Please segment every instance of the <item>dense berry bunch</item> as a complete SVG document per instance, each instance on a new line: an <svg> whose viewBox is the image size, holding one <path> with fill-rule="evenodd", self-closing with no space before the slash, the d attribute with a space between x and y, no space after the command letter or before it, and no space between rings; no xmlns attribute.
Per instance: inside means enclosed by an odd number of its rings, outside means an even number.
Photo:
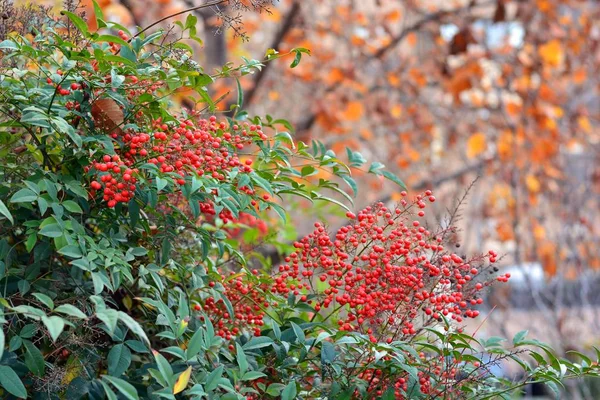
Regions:
<svg viewBox="0 0 600 400"><path fill-rule="evenodd" d="M225 122L217 122L216 117L212 116L208 119L182 118L176 123L163 123L159 118L151 122L152 131L148 133L129 130L112 134L118 147L118 155L110 156L106 155L91 166L98 178L91 183L91 187L95 192L104 189L104 198L110 208L121 202L127 202L131 199L137 183L144 182L144 177L136 167L144 163L155 164L163 174L170 174L179 185L185 185L187 176L209 176L222 182L226 179L228 173L236 169L242 174L252 172L252 160L241 161L237 153L255 140L263 140L267 138L258 125L245 124L228 126ZM206 214L215 214L214 205L209 201L200 204L201 211ZM125 184L127 195L114 190L114 185ZM249 187L241 187L241 191L250 195L256 194ZM225 210L223 218L232 220Z"/></svg>
<svg viewBox="0 0 600 400"><path fill-rule="evenodd" d="M294 244L297 250L284 260L288 263L279 267L279 275L275 278L272 290L284 296L293 293L306 301L308 294L316 295L314 303L310 300L316 311L325 311L336 320L342 330L357 331L369 334L372 341L405 339L418 333L421 328L441 319L442 315L461 323L464 318L477 317L480 313L474 308L483 302L479 291L492 283L489 279L480 277L482 270L490 267L485 261L493 262L497 258L495 253L467 260L463 257L445 250L443 243L445 231L435 233L426 228L420 219L425 216L426 203L436 201L429 190L410 203L404 199L396 209L389 209L381 203L366 208L356 215L348 213L349 223L331 236L322 224L316 223L313 232Z"/></svg>
<svg viewBox="0 0 600 400"><path fill-rule="evenodd" d="M261 328L264 324L265 309L270 305L266 300L264 292L267 286L259 285L250 282L241 275L230 272L230 276L223 282L225 296L230 302L233 309L233 316L223 300L212 297L207 298L204 302L203 308L206 313L215 327L217 334L227 340L234 338L243 330L252 330L253 335L260 336L261 332ZM201 310L202 306L198 305L196 309ZM209 286L214 287L215 285L212 281Z"/></svg>

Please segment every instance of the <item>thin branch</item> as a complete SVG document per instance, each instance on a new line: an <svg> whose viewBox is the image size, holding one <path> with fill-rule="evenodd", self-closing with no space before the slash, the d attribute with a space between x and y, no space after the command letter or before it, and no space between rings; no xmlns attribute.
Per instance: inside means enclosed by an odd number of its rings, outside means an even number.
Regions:
<svg viewBox="0 0 600 400"><path fill-rule="evenodd" d="M277 50L288 33L293 26L293 22L300 9L300 2L295 1L288 12L281 28L276 35L268 48ZM255 96L260 84L266 75L271 63L267 63L255 76L252 88L247 93L245 97L246 106L250 104Z"/></svg>
<svg viewBox="0 0 600 400"><path fill-rule="evenodd" d="M147 26L138 32L130 38L128 42L129 42L151 28L169 19L179 15L210 7L222 4L227 2L230 0L217 0L210 2L203 5L190 8L164 17L158 20Z"/></svg>

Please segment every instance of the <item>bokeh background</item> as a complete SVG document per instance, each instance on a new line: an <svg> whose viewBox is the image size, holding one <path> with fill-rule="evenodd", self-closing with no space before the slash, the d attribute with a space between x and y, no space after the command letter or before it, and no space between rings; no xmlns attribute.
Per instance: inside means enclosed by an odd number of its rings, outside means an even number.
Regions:
<svg viewBox="0 0 600 400"><path fill-rule="evenodd" d="M479 331L486 335L510 335L527 328L534 337L551 342L563 352L573 349L585 351L600 345L600 58L600 2L591 0L312 0L239 0L197 11L199 35L204 39L196 60L208 71L243 58L262 60L269 47L283 53L295 47L309 48L313 56L304 58L298 67L290 70L288 58L269 63L260 71L240 79L245 92L244 107L252 114L287 118L295 125L298 140L318 139L342 155L346 146L361 152L367 159L380 161L402 178L411 192L432 188L437 197L435 218L442 224L463 198L455 241L464 254L493 249L502 254L501 269L512 274L511 283L491 292L489 304L495 306ZM135 29L207 1L202 0L98 0L107 19ZM361 189L355 205L359 208L375 201L395 202L399 197L397 186L364 177L356 170ZM226 111L236 96L235 81L219 80L213 87L213 98L221 98L220 109ZM309 208L306 216L295 221L299 235L310 228L309 222L325 211ZM169 19L155 28L166 28L183 15ZM186 104L189 93L181 93L181 102ZM90 1L81 3L92 14Z"/></svg>

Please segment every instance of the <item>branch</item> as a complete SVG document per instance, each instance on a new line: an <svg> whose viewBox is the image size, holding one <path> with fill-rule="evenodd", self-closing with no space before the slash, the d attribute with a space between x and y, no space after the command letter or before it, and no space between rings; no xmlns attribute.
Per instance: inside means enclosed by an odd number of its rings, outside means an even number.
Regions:
<svg viewBox="0 0 600 400"><path fill-rule="evenodd" d="M147 26L138 32L130 38L128 42L129 42L136 37L153 27L169 19L179 15L210 7L222 4L227 2L230 0L216 0L205 4L190 8L164 17Z"/></svg>
<svg viewBox="0 0 600 400"><path fill-rule="evenodd" d="M286 17L281 28L276 35L268 48L277 50L284 38L293 26L293 21L300 10L300 3L296 1L293 4ZM246 106L251 103L256 93L258 88L271 64L272 63L266 63L262 69L256 73L253 86L247 93L245 97Z"/></svg>

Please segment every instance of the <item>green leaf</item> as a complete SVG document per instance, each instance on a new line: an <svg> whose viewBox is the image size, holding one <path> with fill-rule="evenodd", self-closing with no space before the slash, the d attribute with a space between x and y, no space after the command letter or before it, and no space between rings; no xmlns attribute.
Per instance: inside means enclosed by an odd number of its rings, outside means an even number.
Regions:
<svg viewBox="0 0 600 400"><path fill-rule="evenodd" d="M305 343L305 335L301 327L296 324L293 322L291 322L291 325L294 332L298 340L298 342L303 343Z"/></svg>
<svg viewBox="0 0 600 400"><path fill-rule="evenodd" d="M88 29L87 24L82 18L75 14L71 12L67 11L62 11L61 13L62 15L66 15L82 34L86 37L87 37L89 33Z"/></svg>
<svg viewBox="0 0 600 400"><path fill-rule="evenodd" d="M160 373L163 379L171 386L173 385L174 381L174 376L173 371L171 366L164 356L163 356L157 351L153 351L154 356Z"/></svg>
<svg viewBox="0 0 600 400"><path fill-rule="evenodd" d="M102 379L110 383L126 398L130 400L139 400L137 392L134 386L122 379L106 375L102 375Z"/></svg>
<svg viewBox="0 0 600 400"><path fill-rule="evenodd" d="M224 369L224 365L220 365L207 376L205 386L206 391L211 391L217 388L218 382L219 384L219 379L222 375Z"/></svg>
<svg viewBox="0 0 600 400"><path fill-rule="evenodd" d="M515 335L513 339L513 344L516 345L523 341L528 333L528 330L522 330Z"/></svg>
<svg viewBox="0 0 600 400"><path fill-rule="evenodd" d="M259 336L257 337L252 337L247 343L243 345L243 349L246 350L258 349L260 348L267 347L273 344L273 340L271 338L264 336Z"/></svg>
<svg viewBox="0 0 600 400"><path fill-rule="evenodd" d="M157 176L156 179L156 183L157 191L159 192L167 186L168 182L169 181L165 179Z"/></svg>
<svg viewBox="0 0 600 400"><path fill-rule="evenodd" d="M77 245L68 245L58 250L58 253L72 258L79 258L83 256L83 254L79 246Z"/></svg>
<svg viewBox="0 0 600 400"><path fill-rule="evenodd" d="M104 309L96 312L97 318L104 322L108 328L111 333L115 331L119 316L117 311L112 309Z"/></svg>
<svg viewBox="0 0 600 400"><path fill-rule="evenodd" d="M71 200L67 200L62 203L63 207L68 211L72 213L77 213L82 215L83 211L79 205L75 202Z"/></svg>
<svg viewBox="0 0 600 400"><path fill-rule="evenodd" d="M1 360L4 351L5 345L5 335L3 329L3 327L0 327L0 358ZM17 337L19 336L14 336Z"/></svg>
<svg viewBox="0 0 600 400"><path fill-rule="evenodd" d="M286 386L282 392L281 395L281 400L291 400L295 399L297 392L296 386L296 382L294 381L290 381Z"/></svg>
<svg viewBox="0 0 600 400"><path fill-rule="evenodd" d="M321 362L324 364L330 364L335 360L336 354L336 353L334 345L330 342L324 341L322 345L321 352Z"/></svg>
<svg viewBox="0 0 600 400"><path fill-rule="evenodd" d="M39 377L43 376L45 371L45 362L42 354L40 350L29 340L25 340L23 343L25 347L25 363L28 369L35 375Z"/></svg>
<svg viewBox="0 0 600 400"><path fill-rule="evenodd" d="M33 293L32 295L45 305L52 310L54 307L54 303L52 299L48 296L42 293Z"/></svg>
<svg viewBox="0 0 600 400"><path fill-rule="evenodd" d="M129 367L131 363L131 352L128 347L121 343L114 346L113 347L108 354L107 360L108 366L108 374L114 376L121 376Z"/></svg>
<svg viewBox="0 0 600 400"><path fill-rule="evenodd" d="M93 7L96 20L98 23L98 20L102 20L104 19L104 15L102 9L99 5L96 0L92 0L93 2Z"/></svg>
<svg viewBox="0 0 600 400"><path fill-rule="evenodd" d="M60 313L68 315L77 318L82 319L86 319L87 315L74 306L69 304L65 304L57 307L54 311Z"/></svg>
<svg viewBox="0 0 600 400"><path fill-rule="evenodd" d="M55 316L46 317L44 316L42 320L46 326L53 341L55 341L59 337L63 330L65 325L64 321L61 317Z"/></svg>
<svg viewBox="0 0 600 400"><path fill-rule="evenodd" d="M266 393L274 397L278 397L282 391L285 387L286 386L280 383L273 383L267 388Z"/></svg>
<svg viewBox="0 0 600 400"><path fill-rule="evenodd" d="M245 354L243 349L238 342L237 344L236 342L236 357L239 368L240 366L240 371L243 375L248 369L248 362Z"/></svg>
<svg viewBox="0 0 600 400"><path fill-rule="evenodd" d="M17 50L18 48L16 43L10 40L5 40L1 42L0 43L0 49Z"/></svg>
<svg viewBox="0 0 600 400"><path fill-rule="evenodd" d="M11 394L19 398L27 399L27 392L21 380L13 370L12 368L4 365L0 365L0 385L7 391Z"/></svg>
<svg viewBox="0 0 600 400"><path fill-rule="evenodd" d="M6 217L13 225L14 223L14 221L12 216L10 212L3 201L1 199L0 201L0 213Z"/></svg>
<svg viewBox="0 0 600 400"><path fill-rule="evenodd" d="M245 373L244 373L241 379L243 381L249 381L261 378L266 376L267 375L263 373L258 371L249 371Z"/></svg>
<svg viewBox="0 0 600 400"><path fill-rule="evenodd" d="M149 346L150 346L149 340L146 334L140 324L130 316L124 312L120 311L118 313L118 319L122 322L136 335L141 339Z"/></svg>
<svg viewBox="0 0 600 400"><path fill-rule="evenodd" d="M41 228L38 232L40 235L54 238L61 237L63 234L63 230L60 225L56 224L57 223L52 223Z"/></svg>
<svg viewBox="0 0 600 400"><path fill-rule="evenodd" d="M11 197L10 202L13 203L21 203L25 202L28 203L36 200L38 196L31 190L27 188L25 188L18 191Z"/></svg>
<svg viewBox="0 0 600 400"><path fill-rule="evenodd" d="M387 179L395 183L400 186L404 189L408 189L407 188L404 182L401 180L394 174L388 171L381 171L381 174Z"/></svg>

